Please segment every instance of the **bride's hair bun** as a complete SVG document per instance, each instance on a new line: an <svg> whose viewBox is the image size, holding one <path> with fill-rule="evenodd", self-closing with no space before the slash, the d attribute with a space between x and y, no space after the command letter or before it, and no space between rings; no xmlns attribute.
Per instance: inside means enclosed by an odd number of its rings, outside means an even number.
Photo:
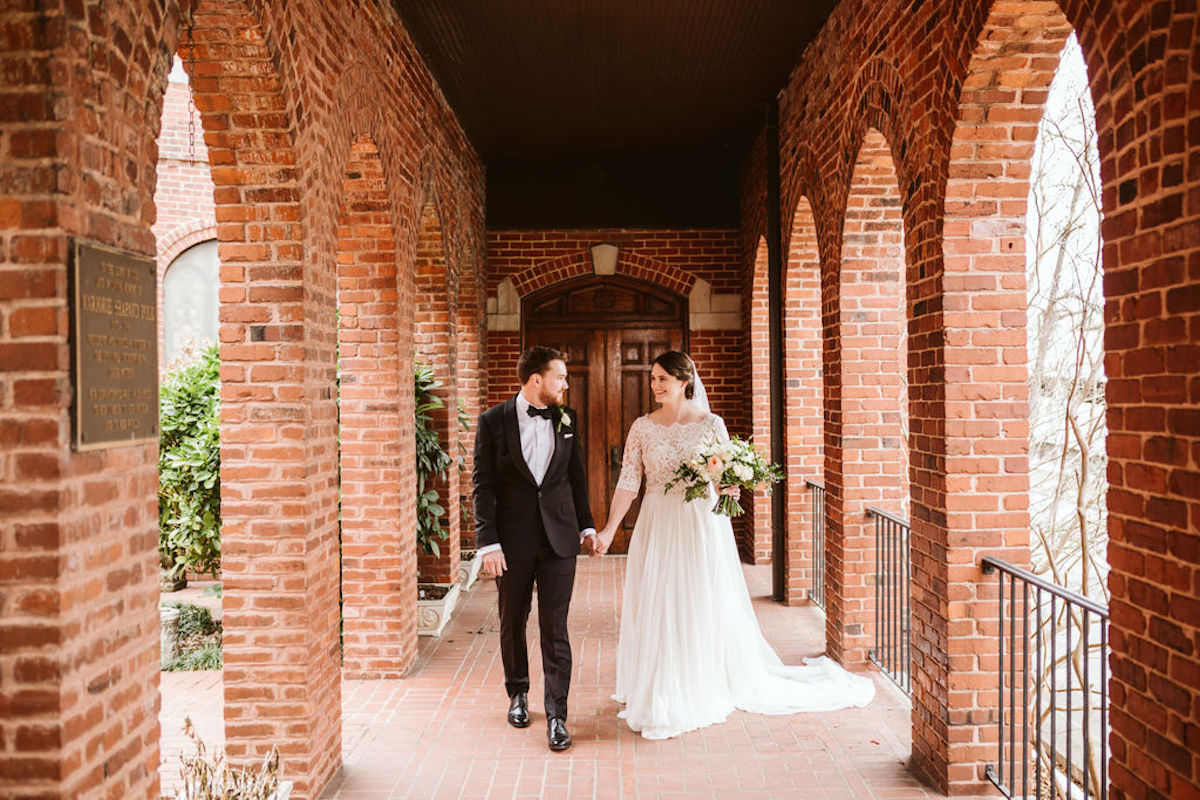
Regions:
<svg viewBox="0 0 1200 800"><path fill-rule="evenodd" d="M653 364L657 364L669 374L686 384L684 391L685 398L692 399L695 391L695 378L696 372L694 363L687 354L679 351L667 351L654 359Z"/></svg>

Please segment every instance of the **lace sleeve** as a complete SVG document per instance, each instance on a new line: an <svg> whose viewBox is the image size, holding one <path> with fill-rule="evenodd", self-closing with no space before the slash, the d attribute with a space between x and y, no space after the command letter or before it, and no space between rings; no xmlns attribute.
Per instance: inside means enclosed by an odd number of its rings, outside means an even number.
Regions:
<svg viewBox="0 0 1200 800"><path fill-rule="evenodd" d="M723 420L719 415L712 414L713 426L713 431L718 442L727 442L730 438L727 429Z"/></svg>
<svg viewBox="0 0 1200 800"><path fill-rule="evenodd" d="M616 488L636 492L640 490L642 481L643 465L640 418L630 427L624 447L622 458L622 467Z"/></svg>

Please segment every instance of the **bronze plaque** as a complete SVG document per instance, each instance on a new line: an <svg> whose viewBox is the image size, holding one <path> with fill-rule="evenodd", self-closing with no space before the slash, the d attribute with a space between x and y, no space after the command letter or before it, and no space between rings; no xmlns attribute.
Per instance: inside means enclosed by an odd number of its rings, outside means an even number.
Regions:
<svg viewBox="0 0 1200 800"><path fill-rule="evenodd" d="M86 450L153 442L158 440L157 298L155 262L150 258L77 240L74 246L71 274L72 362L74 394L72 415L75 449Z"/></svg>

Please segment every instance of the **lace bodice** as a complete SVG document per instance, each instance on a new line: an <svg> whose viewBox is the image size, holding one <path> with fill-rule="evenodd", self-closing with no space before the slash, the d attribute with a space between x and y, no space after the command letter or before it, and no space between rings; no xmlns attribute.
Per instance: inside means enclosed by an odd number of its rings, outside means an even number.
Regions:
<svg viewBox="0 0 1200 800"><path fill-rule="evenodd" d="M723 441L729 438L724 422L719 416L710 413L704 418L688 423L677 423L667 426L654 423L646 416L638 417L630 427L622 458L622 468L616 488L638 492L644 474L648 491L662 491L665 484L670 481L678 465L684 460L692 457L700 446L713 439ZM674 488L673 492L683 493L682 486Z"/></svg>

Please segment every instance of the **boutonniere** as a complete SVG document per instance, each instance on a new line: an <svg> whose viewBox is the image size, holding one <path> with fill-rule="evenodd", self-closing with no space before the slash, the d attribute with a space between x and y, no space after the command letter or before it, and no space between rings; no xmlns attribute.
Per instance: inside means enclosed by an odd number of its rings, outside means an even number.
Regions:
<svg viewBox="0 0 1200 800"><path fill-rule="evenodd" d="M570 428L572 423L569 414L567 414L565 407L556 404L554 407L557 418L556 432L562 433L564 427Z"/></svg>

